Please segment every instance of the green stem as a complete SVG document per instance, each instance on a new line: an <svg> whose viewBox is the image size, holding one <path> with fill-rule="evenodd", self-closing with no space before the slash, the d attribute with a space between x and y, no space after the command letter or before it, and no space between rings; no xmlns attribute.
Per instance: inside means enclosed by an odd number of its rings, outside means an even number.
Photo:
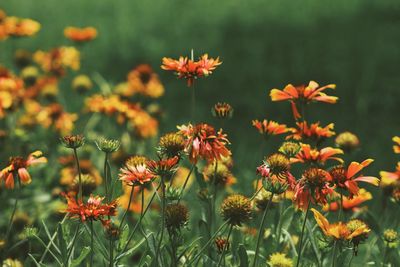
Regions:
<svg viewBox="0 0 400 267"><path fill-rule="evenodd" d="M311 198L310 198L308 202L307 208L303 224L300 239L299 252L297 260L296 267L298 267L300 263L302 251L303 243L303 239L304 235L305 227L306 224L309 211L310 210Z"/></svg>
<svg viewBox="0 0 400 267"><path fill-rule="evenodd" d="M119 233L120 232L123 226L123 223L128 212L130 208L133 196L134 191L134 187L136 186L132 185L131 187L131 191L130 194L127 208L124 213L120 223L119 229Z"/></svg>
<svg viewBox="0 0 400 267"><path fill-rule="evenodd" d="M79 223L74 234L72 242L68 252L66 260L67 260L67 265L69 260L69 259L72 253L75 243L75 242L77 238L80 227L80 225Z"/></svg>
<svg viewBox="0 0 400 267"><path fill-rule="evenodd" d="M72 150L74 151L74 155L76 162L78 172L79 184L79 191L78 193L79 199L83 204L83 199L82 182L81 172L79 160L77 153L77 149L75 148Z"/></svg>
<svg viewBox="0 0 400 267"><path fill-rule="evenodd" d="M384 255L382 263L381 267L382 266L383 267L385 265L387 256L388 249L388 245L389 245L387 241L386 244L384 251ZM353 254L354 256L354 253Z"/></svg>
<svg viewBox="0 0 400 267"><path fill-rule="evenodd" d="M339 241L335 240L334 243L332 258L332 267L336 266L335 265L336 258L337 246L337 242Z"/></svg>
<svg viewBox="0 0 400 267"><path fill-rule="evenodd" d="M104 171L105 187L105 193L107 204L110 200L109 195L109 182L107 170L108 154L109 153L105 153L104 167Z"/></svg>
<svg viewBox="0 0 400 267"><path fill-rule="evenodd" d="M179 204L182 198L183 194L184 191L187 185L189 179L195 167L195 164L192 164L192 166L185 180L181 190L179 196L177 203Z"/></svg>
<svg viewBox="0 0 400 267"><path fill-rule="evenodd" d="M259 249L262 237L264 233L264 225L269 208L272 202L272 200L274 195L272 192L269 200L267 206L264 211L261 223L260 222L259 230L256 247L255 254L254 258L253 267L255 267L257 264Z"/></svg>
<svg viewBox="0 0 400 267"><path fill-rule="evenodd" d="M40 259L39 263L42 263L44 259L47 254L47 253L50 249L51 245L54 241L54 240L57 236L57 230L55 230L55 231L51 237L51 238L48 243L45 247L45 250ZM68 213L67 212L60 224L63 224L67 218L68 217Z"/></svg>
<svg viewBox="0 0 400 267"><path fill-rule="evenodd" d="M217 267L219 267L225 255L225 253L229 245L229 242L231 234L233 228L233 224L231 224L229 230L227 238L227 241L224 247L220 257L218 263Z"/></svg>
<svg viewBox="0 0 400 267"><path fill-rule="evenodd" d="M94 249L94 235L93 224L93 220L90 220L90 224L91 236L91 247L90 245L91 249L90 262L90 267L93 267L93 263Z"/></svg>
<svg viewBox="0 0 400 267"><path fill-rule="evenodd" d="M340 195L340 199L339 208L340 206L338 217L338 221L340 221L343 213L343 193L341 190Z"/></svg>
<svg viewBox="0 0 400 267"><path fill-rule="evenodd" d="M161 203L162 205L162 215L161 220L162 218L161 227L161 232L159 241L157 247L155 255L156 260L156 264L158 264L158 258L160 251L161 246L164 234L165 222L165 206L166 202L165 191L165 186L164 179L161 175L161 181L162 199Z"/></svg>

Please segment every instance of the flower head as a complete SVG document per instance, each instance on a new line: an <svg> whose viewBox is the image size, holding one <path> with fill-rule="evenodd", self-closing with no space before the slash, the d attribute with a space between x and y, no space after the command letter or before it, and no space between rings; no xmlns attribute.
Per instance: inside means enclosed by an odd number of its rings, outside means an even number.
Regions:
<svg viewBox="0 0 400 267"><path fill-rule="evenodd" d="M277 253L279 252L271 254L267 263L270 267L293 267L293 261L289 258L283 253Z"/></svg>
<svg viewBox="0 0 400 267"><path fill-rule="evenodd" d="M393 149L394 153L399 154L400 154L400 136L396 136L392 138L392 139L395 144L393 145Z"/></svg>
<svg viewBox="0 0 400 267"><path fill-rule="evenodd" d="M83 135L68 135L61 138L61 142L63 143L66 148L76 149L84 145L85 141L85 139Z"/></svg>
<svg viewBox="0 0 400 267"><path fill-rule="evenodd" d="M127 82L122 86L120 85L117 89L116 87L116 92L123 96L128 97L138 94L145 95L143 96L154 98L158 98L164 94L165 89L158 76L153 70L150 65L146 64L141 64L136 67L131 71L129 73L127 78Z"/></svg>
<svg viewBox="0 0 400 267"><path fill-rule="evenodd" d="M381 187L385 188L390 187L394 187L400 185L400 162L398 162L396 168L397 169L393 172L382 171L379 173L381 177L380 184Z"/></svg>
<svg viewBox="0 0 400 267"><path fill-rule="evenodd" d="M340 158L334 156L336 155L343 154L343 151L341 149L329 147L322 148L321 150L316 149L312 149L310 145L308 144L301 144L301 151L294 158L290 158L292 163L297 163L299 162L304 163L308 162L312 163L323 164L328 160L334 160L343 163L343 160Z"/></svg>
<svg viewBox="0 0 400 267"><path fill-rule="evenodd" d="M36 151L32 153L25 159L22 157L10 157L9 165L0 172L0 182L5 181L6 188L14 188L14 181L18 176L21 182L21 183L25 185L31 183L31 177L28 171L28 167L47 162L47 159L43 155L42 151Z"/></svg>
<svg viewBox="0 0 400 267"><path fill-rule="evenodd" d="M233 114L233 109L231 105L227 103L218 103L214 105L211 111L212 111L213 116L219 118L223 119L226 118L231 118Z"/></svg>
<svg viewBox="0 0 400 267"><path fill-rule="evenodd" d="M292 130L292 134L288 135L285 139L291 139L300 140L307 139L319 142L336 134L333 130L334 126L333 122L327 125L328 126L322 127L320 126L319 122L308 125L309 124L305 121L303 122L298 122L296 123L297 127Z"/></svg>
<svg viewBox="0 0 400 267"><path fill-rule="evenodd" d="M189 217L189 213L188 208L184 205L180 203L171 203L166 206L165 215L165 219L166 227L170 229L178 230L186 224L187 224Z"/></svg>
<svg viewBox="0 0 400 267"><path fill-rule="evenodd" d="M189 155L189 160L195 164L200 158L207 160L209 162L222 159L222 157L227 157L231 155L231 153L226 146L229 142L226 135L222 133L222 129L217 132L213 127L205 123L201 123L193 126L191 124L178 127L185 140L185 150Z"/></svg>
<svg viewBox="0 0 400 267"><path fill-rule="evenodd" d="M393 229L386 229L383 234L383 238L385 242L390 246L388 247L396 247L399 240L399 236L397 231Z"/></svg>
<svg viewBox="0 0 400 267"><path fill-rule="evenodd" d="M170 158L177 156L178 156L182 153L185 148L185 142L184 138L182 134L178 132L171 132L173 133L168 133L162 136L159 141L158 148L158 152L163 156Z"/></svg>
<svg viewBox="0 0 400 267"><path fill-rule="evenodd" d="M188 59L187 57L181 57L177 60L170 58L164 57L162 60L162 64L161 68L170 71L174 71L179 78L183 78L187 80L187 84L189 87L194 84L194 80L203 77L210 75L222 62L217 57L216 59L208 57L208 54L203 54L197 62L192 59Z"/></svg>
<svg viewBox="0 0 400 267"><path fill-rule="evenodd" d="M274 121L264 119L263 121L255 120L252 121L252 125L258 130L260 134L267 135L277 135L284 134L291 131L291 128L286 128L288 127L284 124L280 124Z"/></svg>
<svg viewBox="0 0 400 267"><path fill-rule="evenodd" d="M354 134L350 132L346 131L339 134L337 136L335 140L336 145L345 151L348 151L346 152L352 151L359 147L360 143L360 142L357 136Z"/></svg>
<svg viewBox="0 0 400 267"><path fill-rule="evenodd" d="M139 156L135 156L130 158L126 161L125 166L120 169L119 179L124 182L128 185L143 185L149 182L157 176L154 173L150 171L147 165L148 160L144 157Z"/></svg>
<svg viewBox="0 0 400 267"><path fill-rule="evenodd" d="M283 143L279 149L279 153L280 152L290 158L290 157L294 157L299 153L301 149L301 145L297 142L287 141Z"/></svg>
<svg viewBox="0 0 400 267"><path fill-rule="evenodd" d="M173 176L172 175L177 171L179 159L176 155L175 157L166 159L161 159L156 161L152 160L146 162L147 167L148 169L153 175L163 177L169 179Z"/></svg>
<svg viewBox="0 0 400 267"><path fill-rule="evenodd" d="M97 32L96 28L92 27L76 28L78 27L67 27L64 29L64 33L65 37L75 42L87 42L92 40L96 38L97 36Z"/></svg>
<svg viewBox="0 0 400 267"><path fill-rule="evenodd" d="M95 142L99 150L104 152L107 153L111 153L116 151L119 149L120 145L121 144L119 140L113 139L100 138Z"/></svg>
<svg viewBox="0 0 400 267"><path fill-rule="evenodd" d="M229 186L235 183L236 179L231 172L228 166L221 161L217 161L217 163L214 162L212 163L207 164L203 171L203 173L205 180L214 184L218 186Z"/></svg>
<svg viewBox="0 0 400 267"><path fill-rule="evenodd" d="M76 76L72 81L72 88L76 91L80 93L83 93L88 91L93 87L93 83L90 78L86 75L81 74L81 75Z"/></svg>
<svg viewBox="0 0 400 267"><path fill-rule="evenodd" d="M216 237L214 242L217 249L218 253L222 253L223 251L229 247L228 239L224 237L220 236L221 237Z"/></svg>
<svg viewBox="0 0 400 267"><path fill-rule="evenodd" d="M240 226L244 222L250 219L252 210L251 203L249 199L241 195L237 194L232 194L234 195L229 196L222 202L221 207L221 213L224 220L229 222L230 224Z"/></svg>

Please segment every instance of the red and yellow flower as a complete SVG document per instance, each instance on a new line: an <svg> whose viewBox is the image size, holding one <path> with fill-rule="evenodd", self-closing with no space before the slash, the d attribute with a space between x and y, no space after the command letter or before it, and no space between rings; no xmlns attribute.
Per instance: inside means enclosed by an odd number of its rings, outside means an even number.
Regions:
<svg viewBox="0 0 400 267"><path fill-rule="evenodd" d="M398 162L396 168L397 169L393 172L381 171L380 173L381 179L380 184L382 187L386 187L400 185L400 162Z"/></svg>
<svg viewBox="0 0 400 267"><path fill-rule="evenodd" d="M343 195L343 199L342 206L343 210L347 210L356 211L360 209L360 205L365 202L372 199L372 194L364 189L362 188L357 195L351 198L344 196ZM337 200L324 205L323 210L326 211L338 211L340 208L340 198L338 194L334 197L339 200Z"/></svg>
<svg viewBox="0 0 400 267"><path fill-rule="evenodd" d="M343 163L343 159L342 159L338 157L333 157L336 155L343 154L343 151L341 149L329 147L322 148L321 150L310 148L312 147L308 144L301 144L301 149L294 158L291 158L291 163L296 163L300 162L302 163L311 162L320 164L324 164L327 160L335 160L341 163Z"/></svg>
<svg viewBox="0 0 400 267"><path fill-rule="evenodd" d="M298 140L307 139L316 140L318 141L335 135L335 132L333 131L334 125L334 123L331 123L324 127L321 127L319 122L310 124L310 125L305 121L303 122L298 122L296 123L297 127L292 130L292 134L288 135L285 139L293 139Z"/></svg>
<svg viewBox="0 0 400 267"><path fill-rule="evenodd" d="M76 28L78 27L66 27L64 30L64 36L69 39L75 42L87 42L92 40L96 38L97 36L97 32L96 28L92 27Z"/></svg>
<svg viewBox="0 0 400 267"><path fill-rule="evenodd" d="M400 154L400 136L396 136L392 138L392 139L395 144L393 146L394 153L399 154Z"/></svg>
<svg viewBox="0 0 400 267"><path fill-rule="evenodd" d="M119 179L127 184L131 186L138 185L143 185L152 181L156 176L155 174L151 172L147 166L148 159L140 156L136 156L130 158L126 161L125 166L120 169Z"/></svg>
<svg viewBox="0 0 400 267"><path fill-rule="evenodd" d="M278 135L287 133L292 131L292 128L288 128L285 124L280 124L277 122L269 120L269 121L265 119L263 121L255 120L252 121L252 125L258 130L260 134L271 135Z"/></svg>

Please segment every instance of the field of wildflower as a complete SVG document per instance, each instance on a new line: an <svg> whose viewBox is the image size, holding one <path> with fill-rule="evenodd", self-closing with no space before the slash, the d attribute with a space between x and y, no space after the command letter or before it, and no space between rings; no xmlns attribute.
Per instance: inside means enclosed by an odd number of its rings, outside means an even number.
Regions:
<svg viewBox="0 0 400 267"><path fill-rule="evenodd" d="M380 2L338 0L334 5L325 5L322 1L308 0L306 7L292 1L252 0L245 5L238 0L193 2L162 0L157 3L122 1L88 1L16 0L0 4L0 262L2 267L38 266L148 266L228 266L247 267L400 266L400 127L397 116L400 104L398 65L400 42L394 36L400 26L400 5L391 0Z"/></svg>

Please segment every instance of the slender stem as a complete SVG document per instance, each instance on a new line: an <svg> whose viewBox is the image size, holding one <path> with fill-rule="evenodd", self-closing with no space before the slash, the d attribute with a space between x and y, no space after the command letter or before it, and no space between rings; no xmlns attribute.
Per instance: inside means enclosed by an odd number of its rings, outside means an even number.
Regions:
<svg viewBox="0 0 400 267"><path fill-rule="evenodd" d="M105 194L107 202L109 202L110 198L109 200L109 181L107 173L107 166L108 158L108 154L106 151L105 155L104 166L104 171L105 187Z"/></svg>
<svg viewBox="0 0 400 267"><path fill-rule="evenodd" d="M51 237L51 238L46 246L45 250L40 259L39 263L42 263L44 259L47 254L47 253L50 249L51 245L56 237L57 237L57 230L55 230L55 231ZM67 218L68 216L68 212L64 217L60 224L63 224Z"/></svg>
<svg viewBox="0 0 400 267"><path fill-rule="evenodd" d="M184 183L180 192L179 197L177 202L179 205L181 198L182 200L183 193L188 183L190 177L195 167L195 164L192 164L192 166L186 178L185 179Z"/></svg>
<svg viewBox="0 0 400 267"><path fill-rule="evenodd" d="M336 266L335 265L336 258L337 246L337 242L339 241L335 240L334 243L333 249L332 260L331 259L332 263L332 267Z"/></svg>
<svg viewBox="0 0 400 267"><path fill-rule="evenodd" d="M120 232L123 226L123 223L128 212L130 208L133 196L134 191L134 187L136 186L133 185L131 186L131 190L130 194L127 208L124 213L122 218L121 221L119 228L119 232Z"/></svg>
<svg viewBox="0 0 400 267"><path fill-rule="evenodd" d="M310 198L308 202L307 208L303 224L300 239L299 252L297 260L296 267L298 267L301 259L302 250L305 227L306 224L309 211L310 210L311 198Z"/></svg>
<svg viewBox="0 0 400 267"><path fill-rule="evenodd" d="M75 231L71 245L69 249L69 251L66 259L67 261L67 265L69 260L69 259L72 253L75 243L75 242L77 238L80 227L80 224L78 224L77 228L76 226L76 231Z"/></svg>
<svg viewBox="0 0 400 267"><path fill-rule="evenodd" d="M217 267L219 267L225 255L225 253L229 245L229 242L231 234L233 228L233 224L231 224L229 230L227 238L227 241L225 245L224 246L223 250L219 259Z"/></svg>
<svg viewBox="0 0 400 267"><path fill-rule="evenodd" d="M90 220L90 224L91 236L91 248L90 263L90 267L94 266L93 265L94 248L94 233L93 224L93 220Z"/></svg>
<svg viewBox="0 0 400 267"><path fill-rule="evenodd" d="M159 241L157 247L155 256L156 258L156 262L158 265L158 255L159 255L162 242L164 234L165 222L165 206L166 202L165 191L165 187L164 178L165 177L161 176L161 180L162 198L162 203L161 201L162 207L162 213L161 232Z"/></svg>
<svg viewBox="0 0 400 267"><path fill-rule="evenodd" d="M253 265L253 267L255 267L257 264L259 249L262 237L264 233L264 225L269 208L272 202L272 200L274 195L272 192L269 200L267 206L264 211L261 223L260 222L259 230L256 247L254 260Z"/></svg>
<svg viewBox="0 0 400 267"><path fill-rule="evenodd" d="M340 200L339 207L340 207L338 216L338 220L340 221L343 213L343 193L344 192L340 191Z"/></svg>
<svg viewBox="0 0 400 267"><path fill-rule="evenodd" d="M81 202L82 204L83 200L83 196L82 185L82 181L80 165L77 153L77 149L75 148L72 150L74 151L74 155L76 162L78 174L79 182L79 191L78 193L79 199Z"/></svg>
<svg viewBox="0 0 400 267"><path fill-rule="evenodd" d="M17 179L18 188L17 189L16 198L14 204L13 210L11 216L9 220L9 222L5 238L6 242L7 245L8 241L12 229L13 221L17 208L19 199L20 197L21 186L21 182L18 174L15 171L14 175Z"/></svg>
<svg viewBox="0 0 400 267"><path fill-rule="evenodd" d="M384 255L383 259L382 264L381 266L383 267L385 265L387 256L388 248L389 245L387 241L385 247L384 251ZM354 253L353 254L354 256Z"/></svg>

